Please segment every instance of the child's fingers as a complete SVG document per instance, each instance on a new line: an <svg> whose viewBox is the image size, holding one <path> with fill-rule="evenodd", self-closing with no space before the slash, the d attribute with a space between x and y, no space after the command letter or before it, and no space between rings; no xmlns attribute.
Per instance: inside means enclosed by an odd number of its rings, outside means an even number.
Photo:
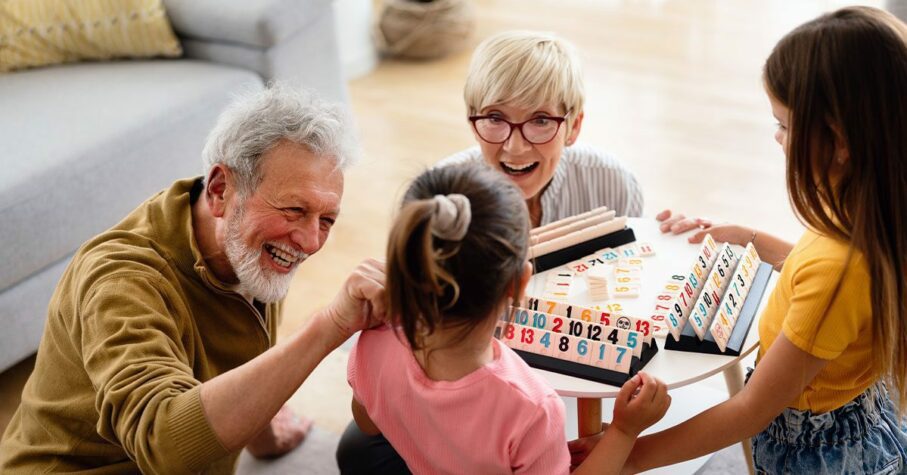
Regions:
<svg viewBox="0 0 907 475"><path fill-rule="evenodd" d="M656 404L659 409L665 407L669 399L667 392L667 386L663 382L656 380L657 387L654 393L652 402Z"/></svg>
<svg viewBox="0 0 907 475"><path fill-rule="evenodd" d="M653 399L650 406L651 414L652 418L651 422L653 423L664 417L671 403L671 397L668 393L667 385L656 379L654 383L657 387L653 395Z"/></svg>
<svg viewBox="0 0 907 475"><path fill-rule="evenodd" d="M637 390L643 383L641 375L645 373L639 373L623 384L617 396L617 403L628 404L635 394Z"/></svg>
<svg viewBox="0 0 907 475"><path fill-rule="evenodd" d="M670 209L665 209L656 215L655 218L658 221L663 221L669 218L670 218L672 213Z"/></svg>
<svg viewBox="0 0 907 475"><path fill-rule="evenodd" d="M656 378L652 378L653 393L652 394L652 402L658 401L666 395L667 391L666 384L662 381Z"/></svg>
<svg viewBox="0 0 907 475"><path fill-rule="evenodd" d="M655 391L657 389L656 384L657 381L645 372L640 372L636 375L640 377L640 383L641 387L634 399L643 404L647 404L651 402Z"/></svg>

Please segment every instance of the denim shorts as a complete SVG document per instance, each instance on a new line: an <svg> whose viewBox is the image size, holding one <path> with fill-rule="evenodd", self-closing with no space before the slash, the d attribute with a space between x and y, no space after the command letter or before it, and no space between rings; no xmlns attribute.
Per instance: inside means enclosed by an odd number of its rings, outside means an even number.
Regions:
<svg viewBox="0 0 907 475"><path fill-rule="evenodd" d="M757 474L891 474L907 473L907 451L907 427L897 417L895 408L883 384L879 382L847 404L830 412L819 414L787 408L763 431L752 439L754 463Z"/></svg>

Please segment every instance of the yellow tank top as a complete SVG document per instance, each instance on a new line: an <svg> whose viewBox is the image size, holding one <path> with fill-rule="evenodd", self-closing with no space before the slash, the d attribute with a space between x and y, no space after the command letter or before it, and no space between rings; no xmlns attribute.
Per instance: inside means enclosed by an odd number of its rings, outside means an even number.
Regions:
<svg viewBox="0 0 907 475"><path fill-rule="evenodd" d="M880 377L872 361L873 342L872 335L872 317L868 268L862 254L849 248L849 244L807 230L785 262L776 287L767 302L759 324L760 346L759 357L763 356L781 332L799 349L829 362L797 399L789 403L789 407L820 413L831 411L842 406L863 392Z"/></svg>

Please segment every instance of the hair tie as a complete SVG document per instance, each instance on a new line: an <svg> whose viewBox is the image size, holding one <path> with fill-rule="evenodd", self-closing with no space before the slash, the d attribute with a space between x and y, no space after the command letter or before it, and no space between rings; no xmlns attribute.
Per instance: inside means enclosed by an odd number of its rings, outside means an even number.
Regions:
<svg viewBox="0 0 907 475"><path fill-rule="evenodd" d="M461 194L450 194L448 195L435 195L433 199L435 203L434 219L431 231L433 235L442 239L453 241L461 241L465 236L471 221L471 205L469 199L465 196Z"/></svg>

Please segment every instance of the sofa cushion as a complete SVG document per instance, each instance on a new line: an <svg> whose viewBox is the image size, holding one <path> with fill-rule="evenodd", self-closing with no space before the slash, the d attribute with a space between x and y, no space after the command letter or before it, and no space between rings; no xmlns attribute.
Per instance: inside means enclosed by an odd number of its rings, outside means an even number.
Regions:
<svg viewBox="0 0 907 475"><path fill-rule="evenodd" d="M108 59L116 57L129 57L180 56L180 45L169 24L161 0L121 0L114 2L99 0L83 0L76 2L61 0L7 0L0 3L0 45L8 45L0 48L0 71L91 59Z"/></svg>
<svg viewBox="0 0 907 475"><path fill-rule="evenodd" d="M165 5L173 26L177 33L184 37L232 43L265 49L279 43L302 30L322 15L326 9L331 8L331 0L262 0L258 1L238 0L164 0Z"/></svg>
<svg viewBox="0 0 907 475"><path fill-rule="evenodd" d="M0 323L2 330L0 334L0 371L4 371L30 355L38 348L45 324L48 304L55 290L56 285L66 268L72 256L69 255L34 275L0 292Z"/></svg>
<svg viewBox="0 0 907 475"><path fill-rule="evenodd" d="M183 38L183 45L187 57L200 58L256 71L267 81L277 79L289 84L313 90L328 99L343 103L348 103L346 85L342 78L340 55L334 27L334 12L328 8L321 17L307 28L268 49L249 47L237 44L212 41L205 41Z"/></svg>
<svg viewBox="0 0 907 475"><path fill-rule="evenodd" d="M0 75L0 86L4 99L0 114L0 217L0 289L7 288L68 255L90 237L116 223L138 204L177 178L203 173L200 155L206 135L235 90L261 88L261 79L252 72L202 62L163 60L89 64L85 63Z"/></svg>

